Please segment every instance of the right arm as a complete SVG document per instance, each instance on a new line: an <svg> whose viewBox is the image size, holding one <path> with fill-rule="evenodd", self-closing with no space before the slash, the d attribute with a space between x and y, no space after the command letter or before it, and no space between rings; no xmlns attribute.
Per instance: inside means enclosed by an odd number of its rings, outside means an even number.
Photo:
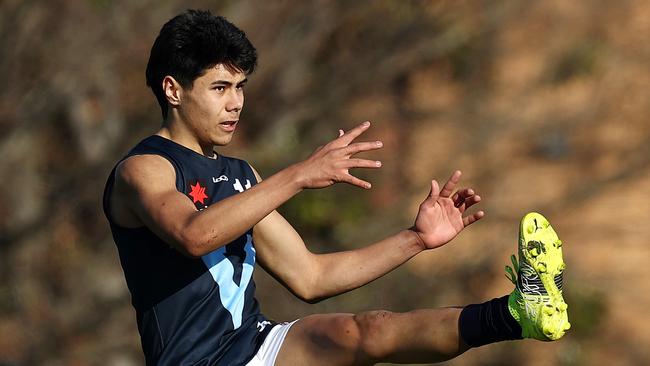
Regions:
<svg viewBox="0 0 650 366"><path fill-rule="evenodd" d="M154 155L143 155L130 157L120 164L116 170L115 185L111 198L112 214L117 223L128 221L132 224L145 225L166 242L190 257L200 257L230 242L248 230L282 204L305 188L323 188L338 182L345 182L364 188L370 188L370 184L351 175L348 170L352 168L376 168L380 165L375 161L353 158L356 153L381 148L380 142L368 142L352 143L355 138L368 129L369 123L363 123L317 150L306 160L293 165L271 176L250 189L210 205L207 209L199 211L183 193L177 191L175 185L175 172L171 164L164 158Z"/></svg>

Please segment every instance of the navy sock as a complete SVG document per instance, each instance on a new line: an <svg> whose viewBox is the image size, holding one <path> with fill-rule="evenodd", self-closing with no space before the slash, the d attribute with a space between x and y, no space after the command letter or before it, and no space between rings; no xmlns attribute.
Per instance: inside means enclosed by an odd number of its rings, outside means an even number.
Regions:
<svg viewBox="0 0 650 366"><path fill-rule="evenodd" d="M459 319L459 334L468 346L477 347L487 344L507 340L511 340L522 339L522 330L517 321L513 318L508 309L508 295L500 298L496 298L481 304L474 304L465 306L461 312Z"/></svg>

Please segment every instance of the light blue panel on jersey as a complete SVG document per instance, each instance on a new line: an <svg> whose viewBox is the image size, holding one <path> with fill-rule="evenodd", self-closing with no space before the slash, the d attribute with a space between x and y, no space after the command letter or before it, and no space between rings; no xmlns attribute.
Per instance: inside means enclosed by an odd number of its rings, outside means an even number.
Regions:
<svg viewBox="0 0 650 366"><path fill-rule="evenodd" d="M226 258L225 253L225 246L202 257L203 261L209 269L212 276L219 286L219 291L221 302L231 315L234 329L240 328L241 324L245 298L245 293L253 273L255 258L255 250L252 243L252 236L247 234L245 247L246 257L243 265L240 284L239 286L233 281L235 270L231 261Z"/></svg>

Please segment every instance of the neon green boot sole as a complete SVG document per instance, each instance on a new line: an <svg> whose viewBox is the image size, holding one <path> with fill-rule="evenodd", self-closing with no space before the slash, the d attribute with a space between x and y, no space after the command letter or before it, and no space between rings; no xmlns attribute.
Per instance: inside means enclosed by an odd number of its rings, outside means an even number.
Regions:
<svg viewBox="0 0 650 366"><path fill-rule="evenodd" d="M562 257L562 243L546 218L538 213L532 212L525 215L520 224L518 252L519 256L519 264L513 254L511 258L514 269L506 265L506 270L516 287L509 297L509 309L511 314L521 325L523 338L532 338L545 341L552 341L561 338L570 327L567 311L568 307L562 296L562 274L566 266Z"/></svg>

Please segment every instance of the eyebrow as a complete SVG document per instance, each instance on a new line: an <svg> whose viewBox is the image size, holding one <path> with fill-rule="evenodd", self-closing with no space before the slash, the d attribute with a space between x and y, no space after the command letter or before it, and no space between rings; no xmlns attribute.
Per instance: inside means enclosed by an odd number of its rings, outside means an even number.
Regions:
<svg viewBox="0 0 650 366"><path fill-rule="evenodd" d="M229 81L225 80L215 80L217 81L213 81L210 85L212 86L217 85L224 85L229 86L233 85L233 83ZM246 83L249 80L246 78L237 83L237 85L241 85Z"/></svg>

